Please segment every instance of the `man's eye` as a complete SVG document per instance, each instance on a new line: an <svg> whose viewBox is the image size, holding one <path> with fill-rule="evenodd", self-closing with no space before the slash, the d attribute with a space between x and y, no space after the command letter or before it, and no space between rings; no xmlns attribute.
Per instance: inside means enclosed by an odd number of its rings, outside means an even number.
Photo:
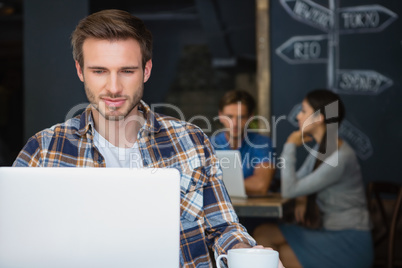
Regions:
<svg viewBox="0 0 402 268"><path fill-rule="evenodd" d="M92 71L96 74L101 74L105 72L102 70L94 70Z"/></svg>
<svg viewBox="0 0 402 268"><path fill-rule="evenodd" d="M123 70L123 73L127 74L131 74L135 72L131 70Z"/></svg>

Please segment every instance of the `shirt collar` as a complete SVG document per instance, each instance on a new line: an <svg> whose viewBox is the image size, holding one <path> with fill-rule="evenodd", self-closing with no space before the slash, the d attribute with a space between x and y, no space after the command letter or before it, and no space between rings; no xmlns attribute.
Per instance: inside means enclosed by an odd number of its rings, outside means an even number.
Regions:
<svg viewBox="0 0 402 268"><path fill-rule="evenodd" d="M159 115L152 111L150 107L143 101L141 99L138 110L143 113L145 117L146 121L145 125L143 126L144 130L149 132L156 133L160 131L162 126L161 125L158 120L159 116Z"/></svg>
<svg viewBox="0 0 402 268"><path fill-rule="evenodd" d="M92 107L93 106L89 105L87 107L81 115L80 118L80 124L79 128L78 133L80 136L83 136L90 131L91 131L94 124L92 117L92 113L91 111Z"/></svg>

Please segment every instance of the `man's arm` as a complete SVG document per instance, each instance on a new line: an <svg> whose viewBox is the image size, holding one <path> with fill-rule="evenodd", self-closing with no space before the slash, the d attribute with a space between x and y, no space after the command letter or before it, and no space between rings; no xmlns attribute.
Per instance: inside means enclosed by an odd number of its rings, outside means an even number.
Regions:
<svg viewBox="0 0 402 268"><path fill-rule="evenodd" d="M256 245L255 240L248 234L246 229L238 222L238 218L230 201L229 197L225 188L218 172L217 176L210 177L210 180L203 190L205 219L207 236L210 241L208 244L212 244L216 255L223 254L238 244L243 244L249 247Z"/></svg>
<svg viewBox="0 0 402 268"><path fill-rule="evenodd" d="M272 163L268 162L262 162L255 167L253 174L245 179L245 186L247 194L252 195L261 195L266 194L268 190L275 172L275 169Z"/></svg>
<svg viewBox="0 0 402 268"><path fill-rule="evenodd" d="M36 137L33 137L29 139L27 143L22 150L21 150L13 164L14 167L35 167L40 166L40 149L39 142L34 138Z"/></svg>
<svg viewBox="0 0 402 268"><path fill-rule="evenodd" d="M225 254L229 249L236 248L245 248L256 247L260 248L263 246L257 246L255 240L248 234L246 229L239 223L238 218L231 203L227 192L222 180L222 172L218 160L210 143L207 137L204 135L204 140L205 144L204 149L207 154L206 160L204 168L208 179L207 183L203 186L203 203L206 239L207 244L212 246L216 257L221 254ZM281 264L277 267L283 267Z"/></svg>
<svg viewBox="0 0 402 268"><path fill-rule="evenodd" d="M255 240L249 235L244 227L238 222L238 218L235 212L225 187L222 180L222 171L217 158L211 145L208 138L204 135L204 149L208 156L206 157L205 170L208 177L208 182L204 185L203 192L203 204L205 216L206 231L209 242L207 243L212 245L216 256L227 252L227 250L233 248L235 245L240 244L248 245L250 247L256 245Z"/></svg>

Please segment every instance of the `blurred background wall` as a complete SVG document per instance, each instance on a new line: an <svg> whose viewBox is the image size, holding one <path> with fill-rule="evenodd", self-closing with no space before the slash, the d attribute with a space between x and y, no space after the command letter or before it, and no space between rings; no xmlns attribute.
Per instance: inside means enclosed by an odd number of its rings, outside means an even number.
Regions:
<svg viewBox="0 0 402 268"><path fill-rule="evenodd" d="M194 122L202 127L209 136L220 126L216 121L218 99L229 89L240 88L247 90L257 98L256 81L256 1L232 0L153 0L145 1L69 0L2 0L0 6L0 61L0 116L1 139L8 152L6 162L10 163L29 137L42 129L63 121L86 105L86 99L82 84L76 75L70 44L70 35L80 19L91 13L108 8L124 9L143 19L154 35L154 52L152 77L145 85L144 100L154 106L159 111ZM313 1L323 13L330 9L330 3L337 3L338 32L309 20L308 11L314 8L307 5L308 1L287 1L271 0L269 12L270 26L270 59L266 59L271 63L271 103L267 103L274 118L269 118L278 156L288 135L295 127L295 117L301 100L308 91L321 87L331 87L340 94L346 105L347 111L346 121L341 130L341 134L357 151L361 162L365 181L382 180L400 181L399 151L402 147L402 127L399 123L402 113L401 102L402 98L401 83L402 63L401 28L402 2L398 0L356 0L350 1L320 0ZM367 71L380 79L373 80L358 75L343 81L330 75L330 66L340 75L340 71ZM333 36L337 35L336 63L327 64L332 51L328 45L328 37ZM382 7L377 11L370 9L364 15L355 12L354 7ZM368 84L380 81L378 89L364 89L364 78ZM351 83L350 91L339 90L339 84ZM172 108L155 104L166 103L177 106L182 113ZM284 115L284 120L274 121ZM209 119L210 124L200 117Z"/></svg>

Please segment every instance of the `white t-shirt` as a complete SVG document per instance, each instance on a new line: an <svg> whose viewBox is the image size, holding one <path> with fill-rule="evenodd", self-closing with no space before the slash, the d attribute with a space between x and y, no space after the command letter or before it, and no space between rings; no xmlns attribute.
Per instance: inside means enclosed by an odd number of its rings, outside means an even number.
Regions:
<svg viewBox="0 0 402 268"><path fill-rule="evenodd" d="M135 142L131 148L125 148L117 147L112 144L103 137L94 129L94 143L97 148L101 154L105 158L106 167L114 167L135 168L139 168L143 167L143 164L141 154L139 150L138 142Z"/></svg>

